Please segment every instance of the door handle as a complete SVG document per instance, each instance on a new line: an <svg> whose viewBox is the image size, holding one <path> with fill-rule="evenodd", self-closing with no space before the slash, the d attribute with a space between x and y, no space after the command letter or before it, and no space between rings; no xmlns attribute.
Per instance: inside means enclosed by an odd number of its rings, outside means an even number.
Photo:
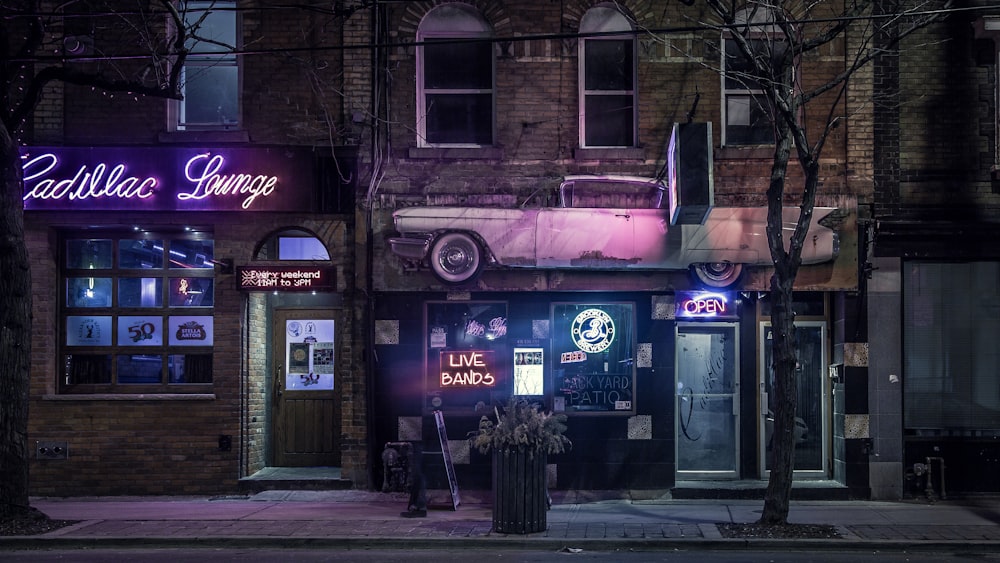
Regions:
<svg viewBox="0 0 1000 563"><path fill-rule="evenodd" d="M275 369L273 385L273 393L275 401L282 396L283 391L282 386L282 365L278 364Z"/></svg>

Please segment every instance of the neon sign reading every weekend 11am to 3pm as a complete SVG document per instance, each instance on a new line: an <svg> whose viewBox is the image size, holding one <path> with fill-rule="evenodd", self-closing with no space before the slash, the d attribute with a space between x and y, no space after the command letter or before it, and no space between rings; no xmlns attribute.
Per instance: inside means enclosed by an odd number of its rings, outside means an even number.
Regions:
<svg viewBox="0 0 1000 563"><path fill-rule="evenodd" d="M25 190L23 198L29 208L46 208L72 203L76 206L89 203L115 208L115 201L122 205L133 204L165 195L181 202L199 203L200 208L245 210L262 207L254 203L264 201L283 185L288 185L272 170L264 173L248 172L248 168L271 164L265 153L239 156L234 150L219 155L205 150L182 155L175 151L163 150L155 154L139 149L135 151L118 150L91 160L89 155L81 157L82 149L67 152L73 158L65 159L54 150L42 152L23 158L23 171ZM142 165L156 167L156 171L133 172ZM171 162L183 163L179 170ZM156 206L171 207L163 201Z"/></svg>

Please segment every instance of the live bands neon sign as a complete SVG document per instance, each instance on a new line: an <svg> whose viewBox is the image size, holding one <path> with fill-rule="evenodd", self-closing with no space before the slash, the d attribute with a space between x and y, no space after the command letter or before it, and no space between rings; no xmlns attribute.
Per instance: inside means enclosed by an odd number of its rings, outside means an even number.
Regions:
<svg viewBox="0 0 1000 563"><path fill-rule="evenodd" d="M25 191L23 197L26 209L83 209L259 211L289 211L310 209L313 181L311 156L293 151L252 148L230 149L184 149L172 147L60 148L31 148L22 160Z"/></svg>
<svg viewBox="0 0 1000 563"><path fill-rule="evenodd" d="M491 387L495 386L496 379L493 373L493 351L488 350L480 351L445 351L441 352L440 384L442 388L450 388Z"/></svg>
<svg viewBox="0 0 1000 563"><path fill-rule="evenodd" d="M676 316L684 318L733 318L738 316L734 301L729 294L723 293L699 292L677 292L676 297Z"/></svg>

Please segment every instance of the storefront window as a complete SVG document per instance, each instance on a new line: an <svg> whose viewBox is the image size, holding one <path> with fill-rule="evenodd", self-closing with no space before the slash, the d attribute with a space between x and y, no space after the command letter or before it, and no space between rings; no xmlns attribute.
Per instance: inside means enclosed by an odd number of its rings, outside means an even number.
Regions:
<svg viewBox="0 0 1000 563"><path fill-rule="evenodd" d="M479 410L499 403L512 392L512 379L506 376L509 365L507 339L507 304L503 302L429 302L426 306L426 361L428 410Z"/></svg>
<svg viewBox="0 0 1000 563"><path fill-rule="evenodd" d="M906 429L917 433L946 431L972 435L979 431L1000 429L1000 386L997 381L1000 370L1000 350L995 341L1000 329L1000 262L944 263L908 262L904 271L904 372L902 377L904 396L904 421Z"/></svg>
<svg viewBox="0 0 1000 563"><path fill-rule="evenodd" d="M634 394L635 380L634 349L635 320L634 303L605 303L601 304L554 304L552 308L552 347L551 356L554 396L553 411L589 413L616 412L635 414Z"/></svg>
<svg viewBox="0 0 1000 563"><path fill-rule="evenodd" d="M63 392L80 393L192 392L203 388L194 384L212 384L213 309L214 303L214 242L202 234L157 236L130 233L99 238L80 238L70 235L64 239L61 278L65 293L61 304L63 369L59 387Z"/></svg>

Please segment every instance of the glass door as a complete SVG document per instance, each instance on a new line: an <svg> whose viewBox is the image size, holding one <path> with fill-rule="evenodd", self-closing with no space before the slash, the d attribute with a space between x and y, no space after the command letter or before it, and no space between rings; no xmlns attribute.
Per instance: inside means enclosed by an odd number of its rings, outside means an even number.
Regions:
<svg viewBox="0 0 1000 563"><path fill-rule="evenodd" d="M738 325L734 323L677 323L675 345L676 400L675 411L677 479L736 479L739 472L739 368Z"/></svg>
<svg viewBox="0 0 1000 563"><path fill-rule="evenodd" d="M797 395L797 408L794 433L795 446L793 470L795 478L815 479L829 477L826 470L828 459L828 413L826 323L821 321L795 322L798 351L798 366L796 375ZM762 322L760 328L760 363L759 367L761 396L760 401L760 460L761 476L766 477L769 470L769 453L772 446L774 399L771 391L773 382L772 355L772 328L769 322Z"/></svg>

